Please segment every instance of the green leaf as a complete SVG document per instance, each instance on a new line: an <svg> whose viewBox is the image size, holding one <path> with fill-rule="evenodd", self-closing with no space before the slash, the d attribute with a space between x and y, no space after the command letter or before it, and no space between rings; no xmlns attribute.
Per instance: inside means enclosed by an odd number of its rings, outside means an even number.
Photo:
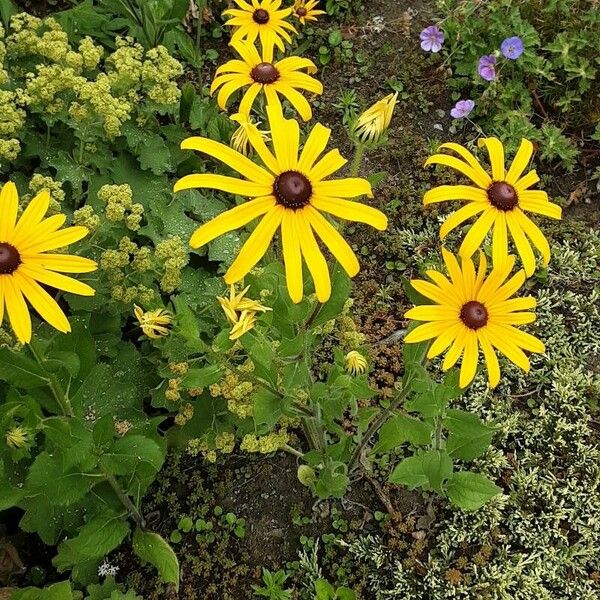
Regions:
<svg viewBox="0 0 600 600"><path fill-rule="evenodd" d="M494 430L482 422L477 415L465 411L454 409L447 410L447 415L443 422L446 427L450 432L447 443L446 448L449 454L454 458L466 460L472 460L482 455L490 445Z"/></svg>
<svg viewBox="0 0 600 600"><path fill-rule="evenodd" d="M395 415L389 419L381 428L379 434L379 440L373 450L374 453L381 453L386 452L408 441L414 446L425 445L430 443L433 429L432 425L419 419L403 415Z"/></svg>
<svg viewBox="0 0 600 600"><path fill-rule="evenodd" d="M0 511L16 506L24 495L24 489L13 486L8 478L6 477L4 463L0 458Z"/></svg>
<svg viewBox="0 0 600 600"><path fill-rule="evenodd" d="M342 498L349 484L349 479L347 475L347 468L344 463L331 461L319 472L319 477L315 485L315 490L319 497L323 499L332 498Z"/></svg>
<svg viewBox="0 0 600 600"><path fill-rule="evenodd" d="M442 483L451 476L453 468L452 461L446 452L438 450L430 450L403 460L394 470L390 476L389 481L392 483L402 484L412 489L420 487L426 490L442 491Z"/></svg>
<svg viewBox="0 0 600 600"><path fill-rule="evenodd" d="M188 371L182 379L180 386L183 389L201 388L209 386L219 381L222 376L222 366L215 364L200 368L193 368L188 370Z"/></svg>
<svg viewBox="0 0 600 600"><path fill-rule="evenodd" d="M281 398L266 389L261 388L253 395L254 405L254 420L258 435L264 434L268 433L277 422L282 414Z"/></svg>
<svg viewBox="0 0 600 600"><path fill-rule="evenodd" d="M142 169L151 171L156 175L161 175L173 169L170 151L164 139L158 134L146 135L145 142L138 147L138 156Z"/></svg>
<svg viewBox="0 0 600 600"><path fill-rule="evenodd" d="M9 596L11 600L74 600L76 597L73 592L70 581L63 581L65 582L56 583L44 589L30 587L22 589L16 590Z"/></svg>
<svg viewBox="0 0 600 600"><path fill-rule="evenodd" d="M464 510L471 511L479 509L482 506L491 498L502 492L502 489L493 483L492 481L482 474L470 472L456 472L453 476L448 485L447 492L448 496L454 505Z"/></svg>
<svg viewBox="0 0 600 600"><path fill-rule="evenodd" d="M103 467L113 475L133 477L135 473L143 474L143 478L159 471L162 465L164 457L163 451L155 441L142 435L132 434L115 440L110 449L100 459Z"/></svg>
<svg viewBox="0 0 600 600"><path fill-rule="evenodd" d="M32 359L25 356L23 352L18 353L10 351L6 348L0 348L0 379L16 387L23 389L30 389L47 385L48 381L47 376L38 364Z"/></svg>
<svg viewBox="0 0 600 600"><path fill-rule="evenodd" d="M58 548L58 553L52 561L55 567L61 572L72 568L81 563L103 558L120 545L129 531L129 525L120 515L108 514L103 514L87 522L79 531L77 537L62 542Z"/></svg>
<svg viewBox="0 0 600 600"><path fill-rule="evenodd" d="M350 294L351 286L351 281L341 266L336 261L332 274L332 294L329 300L325 303L321 305L318 314L312 322L312 327L316 327L339 316Z"/></svg>
<svg viewBox="0 0 600 600"><path fill-rule="evenodd" d="M179 563L176 555L168 543L159 535L155 533L143 531L139 528L135 530L133 537L133 550L141 559L148 562L157 568L161 578L164 582L175 584L177 591L179 588Z"/></svg>

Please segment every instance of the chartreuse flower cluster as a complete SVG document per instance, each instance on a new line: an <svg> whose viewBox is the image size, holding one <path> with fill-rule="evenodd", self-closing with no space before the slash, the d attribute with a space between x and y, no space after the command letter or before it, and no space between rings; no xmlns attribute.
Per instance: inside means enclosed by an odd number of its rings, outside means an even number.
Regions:
<svg viewBox="0 0 600 600"><path fill-rule="evenodd" d="M0 159L15 160L21 149L21 138L27 113L39 114L56 121L66 122L77 131L85 132L86 138L100 137L100 132L110 140L122 134L122 125L133 117L142 103L157 110L165 110L176 106L181 94L175 80L183 71L181 64L169 55L166 49L160 46L146 51L130 38L117 39L115 51L109 55L89 37L84 37L76 47L69 42L67 34L56 20L50 17L43 20L23 13L11 17L8 36L0 26L0 86L9 88L0 91Z"/></svg>
<svg viewBox="0 0 600 600"><path fill-rule="evenodd" d="M449 252L443 249L444 261L451 279L434 270L426 271L431 282L416 280L412 282L413 287L432 302L409 310L405 317L425 322L408 333L404 341L411 343L434 339L428 353L429 359L445 352L443 368L448 369L454 366L461 356L460 385L465 388L475 377L480 351L485 359L490 386L495 387L500 382L500 370L496 350L527 372L531 366L525 352L543 353L545 349L543 342L516 327L535 321L536 300L531 296L513 297L535 270L536 263L532 245L540 251L544 266L550 261L550 246L539 228L525 213L530 212L558 219L562 216L560 207L550 202L545 192L530 189L540 180L534 170L523 175L532 155L533 145L527 140L523 140L510 168L506 172L503 145L497 138L482 138L478 144L486 147L490 157L491 175L483 168L472 153L462 146L452 143L442 144L441 149L449 150L459 156L443 153L430 157L424 165L438 164L451 167L470 179L476 185L443 185L428 191L423 198L425 204L450 200L462 200L468 203L447 218L440 228L440 236L443 240L450 232L472 217L479 216L462 240L459 252L461 263ZM486 277L487 262L481 251L479 268L476 273L471 257L482 244L491 229L493 271ZM509 253L509 233L524 268L509 278L516 259Z"/></svg>

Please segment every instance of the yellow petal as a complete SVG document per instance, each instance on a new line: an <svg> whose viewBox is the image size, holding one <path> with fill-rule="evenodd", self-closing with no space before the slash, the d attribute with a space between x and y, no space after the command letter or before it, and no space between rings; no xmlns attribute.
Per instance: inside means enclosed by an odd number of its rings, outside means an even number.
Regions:
<svg viewBox="0 0 600 600"><path fill-rule="evenodd" d="M339 150L335 149L330 151L319 160L312 168L309 173L309 179L312 181L319 181L331 175L343 167L348 161L340 154Z"/></svg>
<svg viewBox="0 0 600 600"><path fill-rule="evenodd" d="M457 306L462 303L455 297L455 291L453 287L451 290L445 290L429 282L421 280L411 280L411 285L417 292L441 305L452 306Z"/></svg>
<svg viewBox="0 0 600 600"><path fill-rule="evenodd" d="M548 264L551 256L549 243L541 231L533 221L518 209L513 211L513 217L517 223L540 252L541 253L544 265Z"/></svg>
<svg viewBox="0 0 600 600"><path fill-rule="evenodd" d="M285 267L287 288L291 299L294 303L298 303L302 300L303 294L303 282L302 259L299 236L297 232L295 211L285 211L282 220L281 228L283 255Z"/></svg>
<svg viewBox="0 0 600 600"><path fill-rule="evenodd" d="M478 344L477 335L474 331L470 331L466 336L465 345L460 371L459 382L459 386L463 388L467 387L472 381L476 373L478 361Z"/></svg>
<svg viewBox="0 0 600 600"><path fill-rule="evenodd" d="M254 103L256 99L262 88L261 84L253 83L245 92L240 103L239 108L239 114L250 114Z"/></svg>
<svg viewBox="0 0 600 600"><path fill-rule="evenodd" d="M494 267L501 267L504 262L507 258L508 254L507 219L507 213L503 211L498 211L494 225L492 241L492 257Z"/></svg>
<svg viewBox="0 0 600 600"><path fill-rule="evenodd" d="M86 236L89 232L86 227L78 226L75 226L66 228L47 236L43 239L22 245L20 249L25 254L45 252L59 248L65 247L80 240Z"/></svg>
<svg viewBox="0 0 600 600"><path fill-rule="evenodd" d="M486 327L477 330L477 335L484 357L488 374L488 379L490 387L493 388L497 386L500 380L500 369L497 357L488 337Z"/></svg>
<svg viewBox="0 0 600 600"><path fill-rule="evenodd" d="M495 301L501 301L505 299L498 300L498 290L503 283L507 279L515 264L515 256L510 254L502 265L502 266L493 268L490 274L482 283L475 299L487 305ZM523 282L525 279L525 274L522 272Z"/></svg>
<svg viewBox="0 0 600 600"><path fill-rule="evenodd" d="M32 329L31 319L27 305L14 277L10 276L5 278L5 290L4 290L6 310L12 328L18 340L22 343L28 343L31 341Z"/></svg>
<svg viewBox="0 0 600 600"><path fill-rule="evenodd" d="M300 212L296 217L296 220L302 253L312 277L315 287L315 291L319 302L323 303L329 300L331 293L331 284L328 266L326 261L317 243L308 221Z"/></svg>
<svg viewBox="0 0 600 600"><path fill-rule="evenodd" d="M451 323L449 321L444 329L432 343L427 354L427 359L432 359L445 351L454 340L463 326L461 323Z"/></svg>
<svg viewBox="0 0 600 600"><path fill-rule="evenodd" d="M449 233L468 219L483 211L487 208L487 204L482 202L470 202L470 203L462 207L457 211L449 215L447 219L443 223L440 229L440 238L443 240L447 235Z"/></svg>
<svg viewBox="0 0 600 600"><path fill-rule="evenodd" d="M526 372L529 372L530 368L530 364L529 360L523 351L506 335L506 331L499 325L488 324L486 327L486 332L492 345L496 348L512 362Z"/></svg>
<svg viewBox="0 0 600 600"><path fill-rule="evenodd" d="M313 193L318 196L323 196L335 198L355 198L362 195L373 197L371 186L367 180L362 178L343 178L331 180L315 182L313 184Z"/></svg>
<svg viewBox="0 0 600 600"><path fill-rule="evenodd" d="M0 276L0 326L2 326L3 319L4 317L5 295L6 280L9 276Z"/></svg>
<svg viewBox="0 0 600 600"><path fill-rule="evenodd" d="M479 171L465 162L455 157L442 154L436 154L427 159L424 165L426 167L433 164L437 164L447 166L459 172L469 178L481 188L485 190L491 185L492 181L487 173Z"/></svg>
<svg viewBox="0 0 600 600"><path fill-rule="evenodd" d="M270 129L276 158L283 171L291 170L296 168L298 162L299 140L299 126L297 120L288 120L283 118L280 107L269 104L267 107L267 112L269 116Z"/></svg>
<svg viewBox="0 0 600 600"><path fill-rule="evenodd" d="M304 96L299 92L290 86L281 84L279 90L285 96L299 114L303 121L308 122L312 117L312 110L310 105Z"/></svg>
<svg viewBox="0 0 600 600"><path fill-rule="evenodd" d="M50 202L50 195L47 190L43 190L33 198L23 212L17 223L13 234L15 238L22 232L27 231L31 228L40 224L48 209Z"/></svg>
<svg viewBox="0 0 600 600"><path fill-rule="evenodd" d="M11 243L15 245L23 253L30 244L43 238L46 238L55 233L66 222L66 215L62 214L57 214L42 220L38 225L29 228L20 230L16 236L13 232Z"/></svg>
<svg viewBox="0 0 600 600"><path fill-rule="evenodd" d="M407 343L417 343L428 340L441 335L445 332L448 326L453 324L450 322L438 322L436 321L422 324L409 331L403 340Z"/></svg>
<svg viewBox="0 0 600 600"><path fill-rule="evenodd" d="M532 170L526 175L517 181L514 186L517 191L519 195L530 187L539 182L539 177L536 171Z"/></svg>
<svg viewBox="0 0 600 600"><path fill-rule="evenodd" d="M243 155L226 145L207 138L199 137L191 137L184 140L180 147L185 150L193 150L204 153L222 162L248 179L262 185L266 184L268 185L272 184L272 175Z"/></svg>
<svg viewBox="0 0 600 600"><path fill-rule="evenodd" d="M33 307L43 319L56 329L64 333L70 332L71 328L69 322L64 313L54 299L38 284L33 279L21 274L21 268L14 275L15 280L21 291Z"/></svg>
<svg viewBox="0 0 600 600"><path fill-rule="evenodd" d="M317 123L311 131L303 147L298 164L298 169L304 173L308 173L319 156L325 150L332 130L319 123Z"/></svg>
<svg viewBox="0 0 600 600"><path fill-rule="evenodd" d="M562 219L562 209L559 205L552 203L548 200L546 192L527 190L519 193L519 207L523 210L556 219Z"/></svg>
<svg viewBox="0 0 600 600"><path fill-rule="evenodd" d="M174 186L174 192L195 188L204 189L214 189L242 196L249 197L267 196L272 193L274 177L270 184L266 183L259 183L230 177L221 175L209 174L192 174L183 177L176 182Z"/></svg>
<svg viewBox="0 0 600 600"><path fill-rule="evenodd" d="M513 217L512 211L506 215L507 224L519 255L522 261L526 275L529 277L534 273L536 266L536 261L532 250L530 244L517 221Z"/></svg>
<svg viewBox="0 0 600 600"><path fill-rule="evenodd" d="M357 202L335 198L329 198L312 196L311 203L316 209L346 220L366 223L379 230L386 230L388 222L386 215L380 211L370 206Z"/></svg>
<svg viewBox="0 0 600 600"><path fill-rule="evenodd" d="M480 246L490 229L496 218L497 211L491 208L490 208L480 216L471 227L462 242L459 251L460 256L466 258L470 258Z"/></svg>
<svg viewBox="0 0 600 600"><path fill-rule="evenodd" d="M420 305L408 310L405 314L405 318L422 321L444 321L457 320L459 316L459 313L456 307L432 305Z"/></svg>
<svg viewBox="0 0 600 600"><path fill-rule="evenodd" d="M486 191L482 189L466 185L443 185L434 188L426 192L422 201L426 205L443 201L458 200L487 203L488 199Z"/></svg>
<svg viewBox="0 0 600 600"><path fill-rule="evenodd" d="M441 144L439 149L448 149L455 152L470 166L476 171L478 172L480 177L487 180L489 176L477 159L468 149L463 146L452 142Z"/></svg>
<svg viewBox="0 0 600 600"><path fill-rule="evenodd" d="M90 259L73 255L61 254L54 253L48 254L40 253L42 254L21 254L22 262L28 266L41 267L53 271L58 271L68 273L88 273L96 270L97 266L96 262Z"/></svg>
<svg viewBox="0 0 600 600"><path fill-rule="evenodd" d="M243 203L219 215L196 230L189 241L192 248L198 248L208 243L214 239L227 232L243 227L256 218L267 213L276 205L276 199L272 196L266 196Z"/></svg>
<svg viewBox="0 0 600 600"><path fill-rule="evenodd" d="M442 366L443 370L447 370L455 365L463 352L466 342L466 340L471 331L467 329L463 324L450 348L444 358Z"/></svg>
<svg viewBox="0 0 600 600"><path fill-rule="evenodd" d="M0 242L5 242L9 240L9 236L12 234L16 221L18 209L18 194L17 189L14 183L10 181L5 183L0 192Z"/></svg>
<svg viewBox="0 0 600 600"><path fill-rule="evenodd" d="M264 255L271 242L274 235L281 223L283 215L285 209L279 205L275 205L262 219L241 248L240 252L227 271L224 277L226 283L231 284L241 280L260 260Z"/></svg>
<svg viewBox="0 0 600 600"><path fill-rule="evenodd" d="M354 277L358 273L360 268L358 260L351 247L339 232L315 209L309 205L304 211L312 227L317 235L325 244L350 277Z"/></svg>
<svg viewBox="0 0 600 600"><path fill-rule="evenodd" d="M41 267L28 262L19 266L19 271L30 278L36 280L45 285L67 292L79 295L87 296L91 296L95 295L95 291L91 286L67 276L47 270Z"/></svg>
<svg viewBox="0 0 600 600"><path fill-rule="evenodd" d="M512 185L515 185L521 175L527 166L531 158L533 151L533 144L528 140L523 138L509 170L506 176L506 181Z"/></svg>
<svg viewBox="0 0 600 600"><path fill-rule="evenodd" d="M479 138L478 143L479 147L485 146L488 152L489 157L492 170L492 177L494 181L504 181L505 177L504 160L504 148L501 142L497 138L492 137L488 138Z"/></svg>

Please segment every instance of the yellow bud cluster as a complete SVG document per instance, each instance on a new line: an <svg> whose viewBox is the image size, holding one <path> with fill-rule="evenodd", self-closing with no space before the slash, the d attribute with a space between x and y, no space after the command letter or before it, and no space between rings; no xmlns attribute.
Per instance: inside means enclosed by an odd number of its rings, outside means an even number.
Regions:
<svg viewBox="0 0 600 600"><path fill-rule="evenodd" d="M98 198L106 204L105 213L108 220L112 222L119 222L124 221L128 229L135 231L139 230L144 211L144 207L139 203L133 203L133 193L131 187L126 183L121 185L103 185L98 192Z"/></svg>
<svg viewBox="0 0 600 600"><path fill-rule="evenodd" d="M235 437L233 433L224 432L217 435L215 439L215 443L216 449L223 453L232 453L235 447Z"/></svg>
<svg viewBox="0 0 600 600"><path fill-rule="evenodd" d="M167 390L165 391L165 395L166 399L172 402L179 401L181 397L180 390L180 386L181 380L176 378L172 378L174 379L169 379L168 384Z"/></svg>
<svg viewBox="0 0 600 600"><path fill-rule="evenodd" d="M172 80L183 74L183 66L169 54L166 48L161 45L146 52L146 59L142 68L141 79L150 99L159 104L168 105L175 104L179 101L181 93L176 82Z"/></svg>
<svg viewBox="0 0 600 600"><path fill-rule="evenodd" d="M180 411L175 417L175 424L180 427L184 426L188 422L191 420L194 414L194 409L192 404L187 403L181 406Z"/></svg>
<svg viewBox="0 0 600 600"><path fill-rule="evenodd" d="M289 435L286 429L282 428L279 432L272 432L264 436L257 436L250 434L244 436L240 445L240 449L247 452L254 453L268 454L279 450L289 442Z"/></svg>
<svg viewBox="0 0 600 600"><path fill-rule="evenodd" d="M81 208L75 211L73 217L74 224L79 226L83 226L87 228L90 232L94 232L100 224L100 220L99 216L95 214L93 207L90 205L86 205Z"/></svg>
<svg viewBox="0 0 600 600"><path fill-rule="evenodd" d="M168 367L171 372L177 375L184 375L188 372L189 368L189 364L186 362L178 362L174 363L168 363Z"/></svg>
<svg viewBox="0 0 600 600"><path fill-rule="evenodd" d="M50 214L54 213L55 214L61 211L61 204L65 197L65 194L60 183L56 181L51 177L38 174L34 174L29 183L29 188L33 193L34 195L43 190L47 190L49 192L51 199L49 210Z"/></svg>
<svg viewBox="0 0 600 600"><path fill-rule="evenodd" d="M206 460L212 463L216 462L217 458L217 454L215 450L211 450L208 445L207 441L196 438L188 441L187 451L190 455L194 456L203 455Z"/></svg>

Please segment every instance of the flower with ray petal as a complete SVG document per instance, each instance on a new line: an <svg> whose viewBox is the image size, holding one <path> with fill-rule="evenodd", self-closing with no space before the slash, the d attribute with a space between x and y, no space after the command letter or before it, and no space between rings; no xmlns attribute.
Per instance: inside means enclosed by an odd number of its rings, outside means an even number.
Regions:
<svg viewBox="0 0 600 600"><path fill-rule="evenodd" d="M443 240L448 233L472 217L480 215L463 239L459 252L462 257L469 258L481 244L489 231L493 228L492 243L493 266L500 266L508 255L508 234L510 234L528 277L534 274L536 263L531 244L541 252L543 264L547 265L550 259L550 248L548 242L539 228L525 213L530 212L557 219L561 218L562 212L561 207L550 202L546 192L529 189L540 180L535 170L523 175L532 155L533 145L529 140L523 139L510 168L505 171L504 150L502 143L497 138L484 138L479 140L479 145L487 148L491 165L491 176L486 172L472 153L457 143L442 144L440 148L455 152L461 158L443 153L433 155L426 161L425 166L433 164L445 165L456 170L473 181L476 186L458 185L442 185L427 192L424 197L424 205L449 200L462 200L468 203L448 217L440 229L440 236Z"/></svg>
<svg viewBox="0 0 600 600"><path fill-rule="evenodd" d="M421 305L411 309L405 314L406 318L427 322L411 330L405 337L406 343L416 343L433 339L427 355L430 359L446 351L443 363L443 370L453 367L462 355L459 383L464 389L473 379L476 373L480 349L486 364L490 386L495 387L500 381L500 369L496 353L496 349L516 365L528 373L531 364L524 351L541 353L545 351L544 344L534 336L514 327L536 321L535 312L525 312L536 307L536 300L531 296L513 298L525 281L525 273L521 270L507 280L515 264L515 256L510 256L498 267L494 267L486 279L487 263L484 253L480 253L480 261L477 273L471 258L462 258L461 266L453 254L443 249L443 256L450 278L434 270L425 272L432 281L414 280L410 283L417 291L435 303L430 305Z"/></svg>
<svg viewBox="0 0 600 600"><path fill-rule="evenodd" d="M310 120L312 116L310 104L298 90L304 90L317 94L323 94L323 85L307 73L316 73L316 67L310 59L292 56L273 63L273 52L264 50L261 57L253 44L240 41L232 41L232 45L242 59L231 60L217 69L216 76L211 86L211 95L220 87L217 99L218 105L224 110L230 96L239 89L248 86L240 103L239 112L248 115L259 93L263 92L269 105L282 106L278 93L286 98L305 121Z"/></svg>
<svg viewBox="0 0 600 600"><path fill-rule="evenodd" d="M280 10L282 0L251 0L251 4L243 0L233 0L239 8L225 10L222 14L232 16L224 25L236 27L232 36L232 43L244 40L253 44L259 37L263 51L272 53L275 46L283 52L285 48L284 41L292 42L289 32L297 33L296 29L285 20L292 12L292 7Z"/></svg>
<svg viewBox="0 0 600 600"><path fill-rule="evenodd" d="M243 155L248 156L252 148L247 130L251 128L255 128L265 141L269 140L268 132L259 130L256 124L252 120L250 116L239 113L230 117L230 119L238 123L239 125L235 132L232 135L230 142L231 147Z"/></svg>
<svg viewBox="0 0 600 600"><path fill-rule="evenodd" d="M356 351L351 351L346 354L345 359L345 367L348 373L355 376L360 375L366 373L368 366L367 360L360 352Z"/></svg>
<svg viewBox="0 0 600 600"><path fill-rule="evenodd" d="M326 11L315 9L318 4L318 0L296 0L293 6L293 14L301 23L303 25L310 21L317 21L317 16L327 14Z"/></svg>
<svg viewBox="0 0 600 600"><path fill-rule="evenodd" d="M224 276L226 283L231 284L241 280L263 257L276 231L280 228L288 291L293 302L300 302L303 296L303 258L314 281L317 297L322 302L327 301L332 293L328 266L314 234L321 239L351 277L359 272L359 264L353 250L328 219L323 216L323 212L343 219L366 223L380 230L387 228L387 217L375 208L348 199L364 195L373 196L368 180L360 178L327 179L347 162L337 150L331 150L319 159L326 147L331 130L318 123L314 126L300 152L300 129L297 121L285 119L280 110L272 106L267 108L272 140L272 151L255 132L249 131L251 144L264 165L257 164L221 143L201 137L187 138L181 148L199 151L218 159L242 175L244 179L209 173L186 175L175 184L174 192L192 188L210 188L252 198L202 225L192 236L190 244L194 249L203 246L224 233L243 227L255 219L262 217Z"/></svg>
<svg viewBox="0 0 600 600"><path fill-rule="evenodd" d="M230 332L229 339L233 341L241 337L255 326L256 322L256 313L249 311L243 311L240 316L237 322L233 326Z"/></svg>
<svg viewBox="0 0 600 600"><path fill-rule="evenodd" d="M173 317L171 313L163 308L145 311L137 305L134 305L134 314L144 334L151 339L158 339L169 334L171 326L173 322Z"/></svg>
<svg viewBox="0 0 600 600"><path fill-rule="evenodd" d="M354 128L354 133L357 139L366 144L371 144L378 141L389 127L397 101L398 92L387 96L376 102L359 116Z"/></svg>
<svg viewBox="0 0 600 600"><path fill-rule="evenodd" d="M88 234L88 228L77 226L60 229L66 220L66 216L60 213L44 219L50 204L50 194L45 189L33 198L18 219L19 202L17 190L13 182L6 182L0 193L0 325L3 321L5 310L16 337L22 343L30 343L32 334L32 324L27 301L46 322L63 333L71 332L69 321L56 301L40 284L74 294L92 296L96 293L93 288L61 273L87 273L96 270L97 266L93 260L76 256L49 252L69 245L80 240Z"/></svg>
<svg viewBox="0 0 600 600"><path fill-rule="evenodd" d="M217 298L227 318L231 324L236 324L239 319L238 312L262 312L271 311L272 309L261 304L257 301L245 296L251 286L246 287L237 295L233 283L230 287L230 293L229 298L217 296Z"/></svg>

